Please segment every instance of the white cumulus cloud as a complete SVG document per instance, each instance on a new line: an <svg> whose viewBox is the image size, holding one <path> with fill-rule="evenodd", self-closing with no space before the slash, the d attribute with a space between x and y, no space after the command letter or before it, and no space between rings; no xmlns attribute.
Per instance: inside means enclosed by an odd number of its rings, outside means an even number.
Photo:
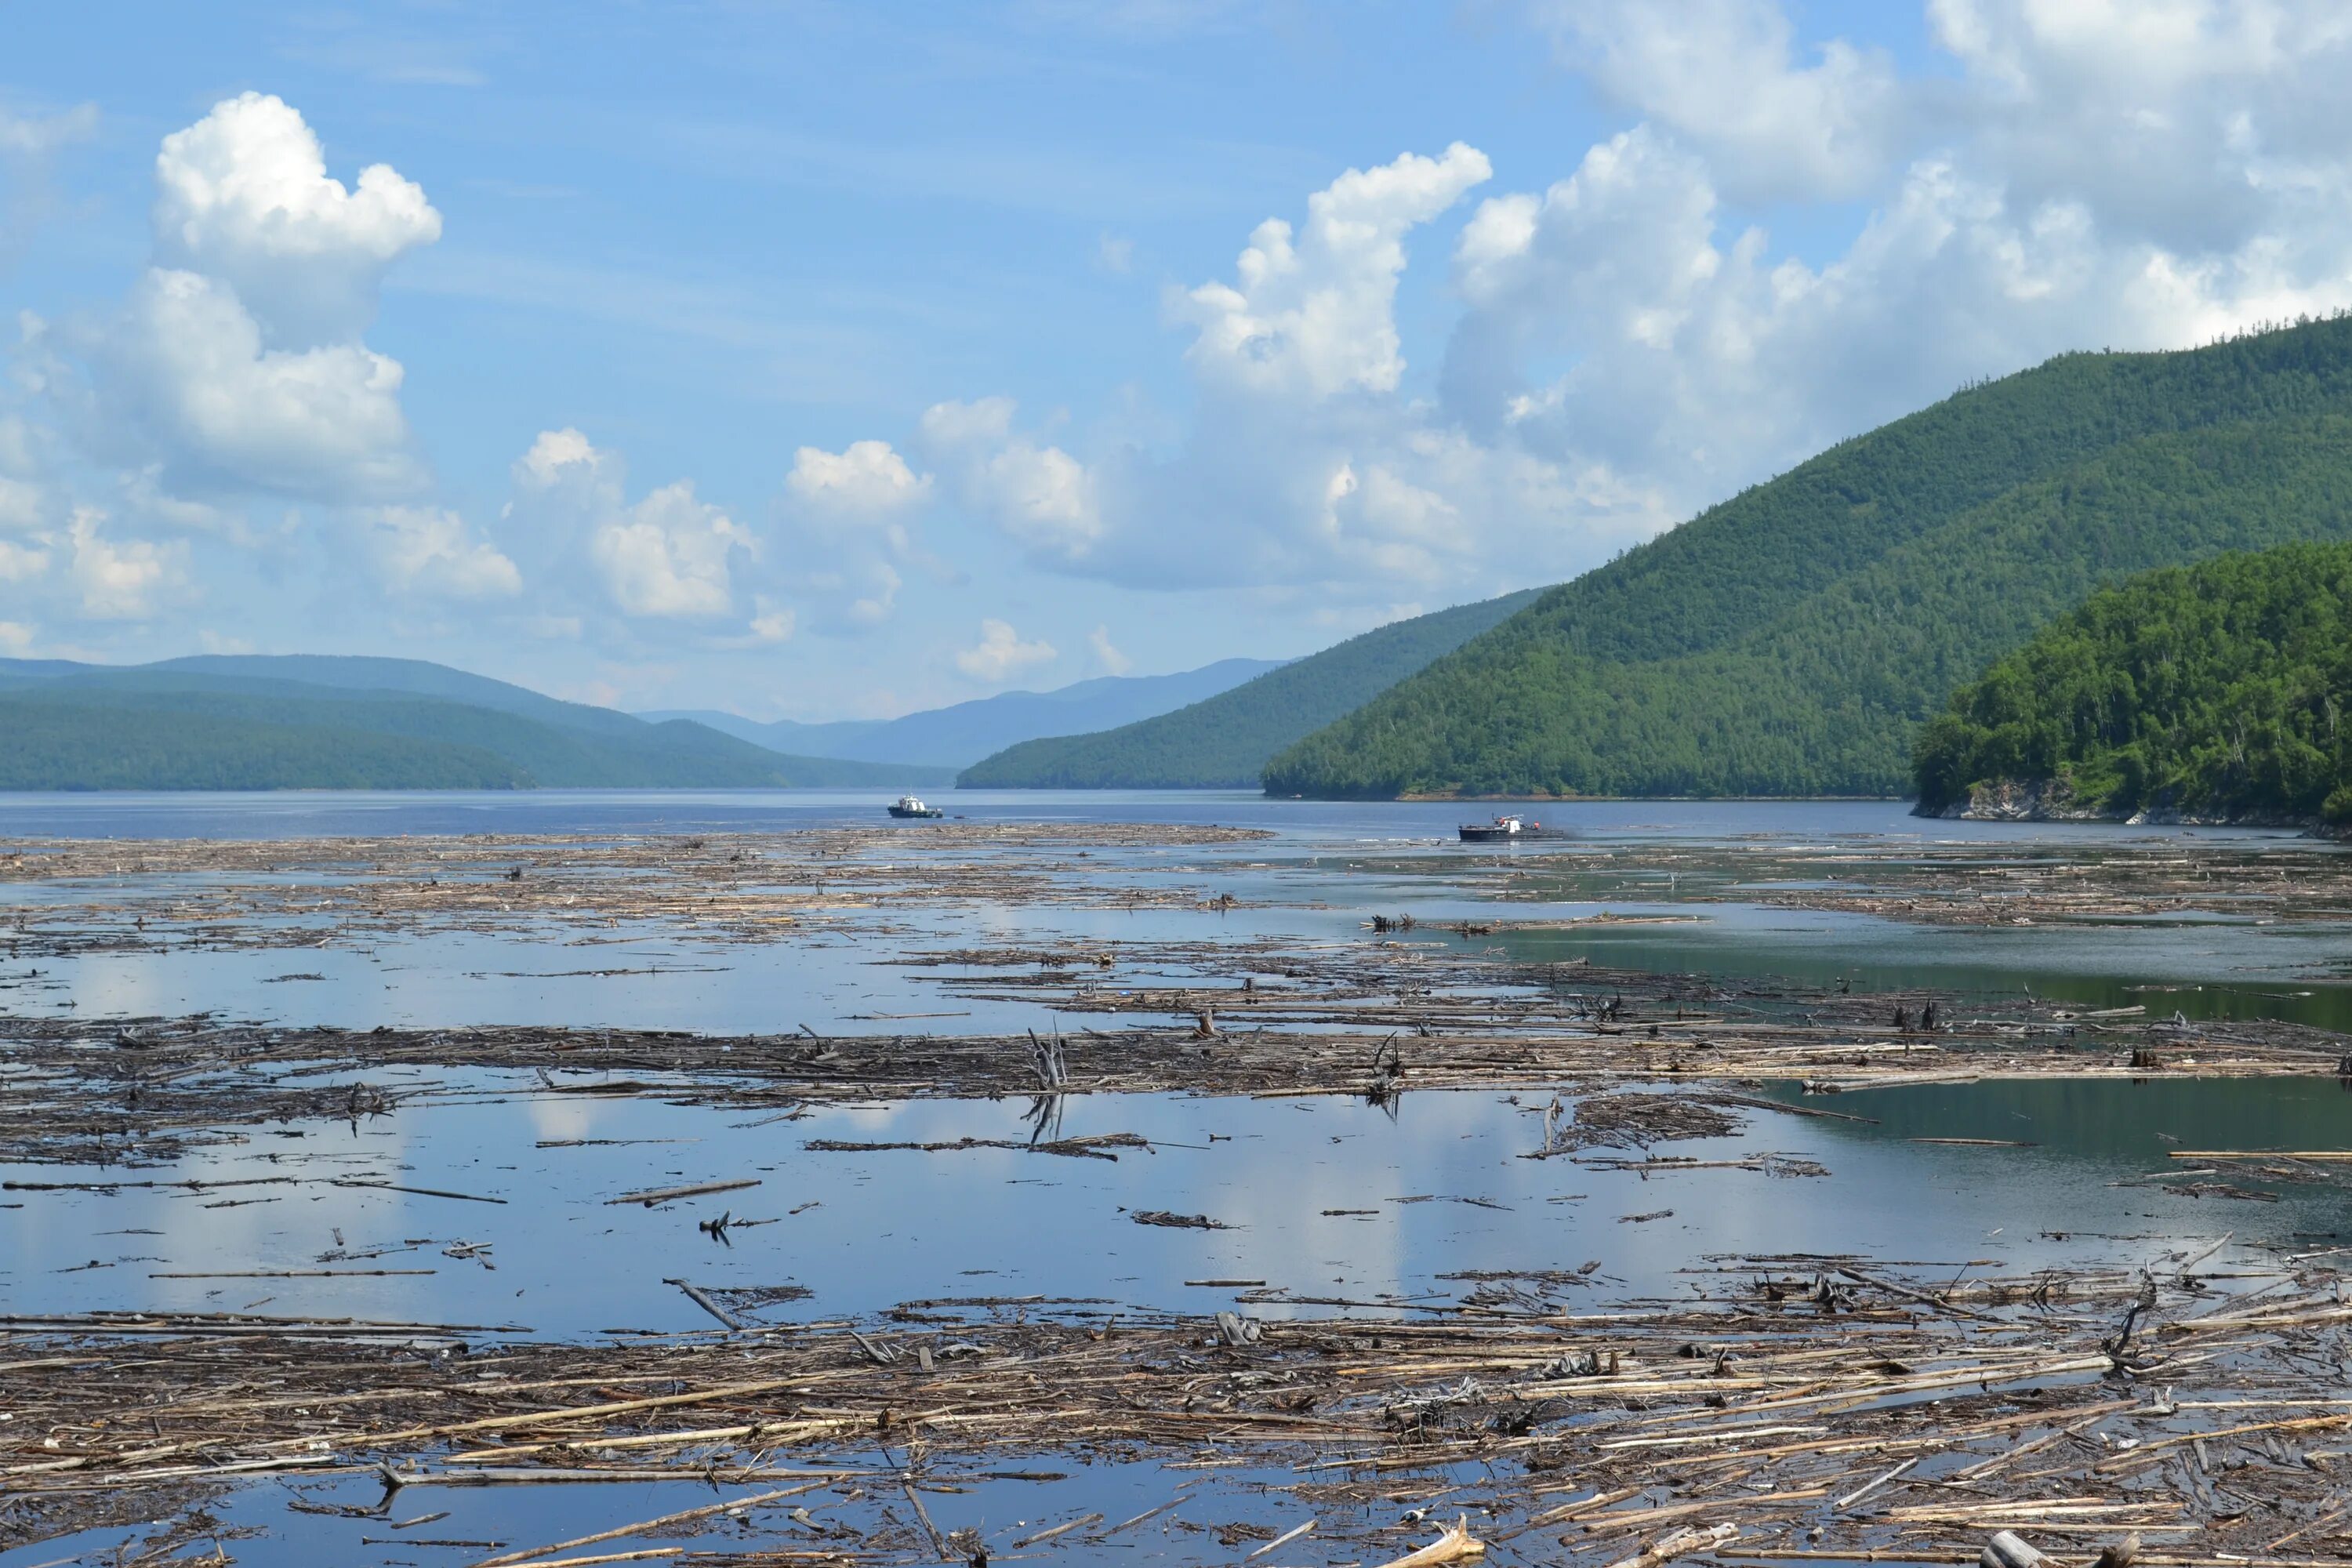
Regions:
<svg viewBox="0 0 2352 1568"><path fill-rule="evenodd" d="M1085 465L1057 446L1041 445L1013 428L1016 405L1009 398L995 396L970 402L944 402L924 411L919 434L926 449L955 469L967 503L992 520L1010 538L1040 556L1071 562L1085 558L1103 534L1105 526L1093 477Z"/></svg>
<svg viewBox="0 0 2352 1568"><path fill-rule="evenodd" d="M367 168L352 188L327 175L318 140L296 110L275 98L251 93L222 102L195 124L164 138L154 166L153 259L112 319L37 333L47 356L41 379L93 459L151 478L155 493L172 500L274 496L340 506L411 499L429 483L401 405L404 367L362 342L384 268L404 251L437 238L441 221L418 187L383 164Z"/></svg>
<svg viewBox="0 0 2352 1568"><path fill-rule="evenodd" d="M624 517L599 525L591 537L590 549L616 605L634 616L676 618L709 618L727 616L733 607L730 557L750 545L750 537L719 508L698 500L691 481L680 480L650 492Z"/></svg>
<svg viewBox="0 0 2352 1568"><path fill-rule="evenodd" d="M754 537L717 506L700 500L691 480L677 480L629 502L625 491L625 467L617 453L594 447L581 431L568 428L541 433L514 468L514 477L529 523L554 536L541 541L541 548L558 556L569 555L572 543L582 543L605 599L625 616L657 620L711 621L734 614L738 598L734 578L737 562L758 553Z"/></svg>
<svg viewBox="0 0 2352 1568"><path fill-rule="evenodd" d="M809 624L823 632L852 635L869 632L890 618L903 581L901 567L917 566L936 572L939 564L915 538L915 519L927 509L935 487L931 474L918 474L887 441L864 438L836 453L806 445L797 449L776 513L774 569L780 588L787 589L805 608Z"/></svg>
<svg viewBox="0 0 2352 1568"><path fill-rule="evenodd" d="M955 665L968 676L989 684L1000 684L1025 669L1053 661L1057 656L1055 648L1043 640L1023 641L1013 626L999 618L983 618L980 641L974 647L955 653Z"/></svg>
<svg viewBox="0 0 2352 1568"><path fill-rule="evenodd" d="M1888 53L1832 39L1805 58L1790 17L1771 0L1683 0L1666 6L1640 0L1543 0L1536 13L1552 30L1563 58L1613 99L1707 153L1720 183L1746 199L1843 198L1864 193L1903 152L1905 137L1928 115L1916 92L1906 93Z"/></svg>
<svg viewBox="0 0 2352 1568"><path fill-rule="evenodd" d="M918 476L887 441L866 439L854 442L837 455L808 445L798 448L785 484L796 498L824 509L857 516L874 517L893 514L921 501L930 490L930 476Z"/></svg>
<svg viewBox="0 0 2352 1568"><path fill-rule="evenodd" d="M513 596L522 590L522 579L514 563L490 543L478 537L459 512L443 508L394 506L374 509L365 520L371 552L382 579L397 594L420 596L475 600Z"/></svg>
<svg viewBox="0 0 2352 1568"><path fill-rule="evenodd" d="M1395 390L1404 367L1392 311L1397 281L1405 266L1404 235L1446 210L1493 173L1486 156L1458 142L1435 159L1410 153L1369 170L1350 170L1308 199L1308 217L1302 234L1280 217L1261 223L1237 261L1234 281L1202 284L1174 302L1173 310L1199 331L1189 357L1205 378L1264 392L1317 399L1352 390L1379 393Z"/></svg>
<svg viewBox="0 0 2352 1568"><path fill-rule="evenodd" d="M91 344L101 419L135 438L139 450L160 454L158 467L175 482L201 489L243 489L333 502L381 500L413 493L425 479L398 396L405 374L399 363L352 342L295 350L270 348L236 292L220 279L188 271L154 268L142 278L113 330Z"/></svg>
<svg viewBox="0 0 2352 1568"><path fill-rule="evenodd" d="M162 600L185 590L188 550L184 542L113 541L102 536L103 515L91 509L79 509L69 522L70 575L80 598L83 616L103 620L144 620L153 617Z"/></svg>
<svg viewBox="0 0 2352 1568"><path fill-rule="evenodd" d="M353 188L329 175L319 139L299 113L276 96L249 91L218 104L198 122L164 138L154 166L157 193L152 216L159 262L217 279L234 289L274 344L298 346L353 340L373 317L377 287L384 268L403 252L439 238L442 220L419 186L383 163L361 170Z"/></svg>

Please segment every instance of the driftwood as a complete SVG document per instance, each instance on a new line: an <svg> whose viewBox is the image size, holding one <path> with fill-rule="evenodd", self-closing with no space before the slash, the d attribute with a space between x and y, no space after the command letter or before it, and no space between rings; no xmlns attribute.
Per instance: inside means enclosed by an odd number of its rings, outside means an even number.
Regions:
<svg viewBox="0 0 2352 1568"><path fill-rule="evenodd" d="M1485 1556L1486 1545L1470 1534L1466 1525L1466 1516L1462 1516L1454 1525L1446 1527L1439 1538L1424 1547L1383 1564L1381 1568L1426 1568L1474 1560Z"/></svg>
<svg viewBox="0 0 2352 1568"><path fill-rule="evenodd" d="M604 1201L609 1205L636 1203L649 1207L682 1198L740 1190L763 1184L759 1177L646 1190L629 1193Z"/></svg>
<svg viewBox="0 0 2352 1568"><path fill-rule="evenodd" d="M1657 1568L1664 1563L1694 1552L1713 1550L1737 1538L1739 1532L1738 1525L1726 1522L1708 1527L1678 1530L1660 1538L1638 1552L1612 1564L1610 1568ZM2016 1564L2013 1568L2032 1568L2027 1564Z"/></svg>
<svg viewBox="0 0 2352 1568"><path fill-rule="evenodd" d="M1989 1538L1979 1556L1979 1568L2056 1568L2051 1559L2013 1532L2001 1530Z"/></svg>

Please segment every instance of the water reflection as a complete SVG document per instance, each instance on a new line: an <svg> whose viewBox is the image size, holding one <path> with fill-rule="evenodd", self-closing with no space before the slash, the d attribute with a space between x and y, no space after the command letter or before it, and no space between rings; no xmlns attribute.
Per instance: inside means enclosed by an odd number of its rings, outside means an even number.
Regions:
<svg viewBox="0 0 2352 1568"><path fill-rule="evenodd" d="M663 928L601 931L595 948L575 946L578 932L520 923L499 933L428 931L288 950L124 952L0 963L0 995L19 1011L107 1016L217 1010L236 1016L357 1026L523 1022L755 1032L795 1026L870 1029L872 1015L958 1010L916 973L874 963L910 945L1274 938L1358 942L1368 913L1412 911L1426 940L1447 940L1434 926L1464 921L1575 921L1597 914L1696 916L1674 924L1595 924L1475 938L1472 944L1535 964L1570 960L1668 973L2013 995L2021 990L2098 1008L2147 1005L2154 1016L2276 1017L2352 1032L2352 924L2254 924L2200 921L1957 929L1769 906L1706 858L1707 846L1795 849L1832 843L1899 858L1931 844L1970 843L2030 856L2180 840L2184 830L2101 826L1918 822L1895 803L1573 803L1549 811L1584 834L1579 841L1469 853L1442 842L1464 808L1444 803L1306 803L1223 792L970 793L955 795L955 810L981 819L1216 823L1265 828L1273 839L1234 846L1101 852L1091 863L1107 877L1209 880L1255 907L1211 916L1193 910L946 906L892 910L913 929L883 951L807 933L768 947L708 942ZM562 792L444 795L0 796L0 833L227 837L460 832L688 833L872 824L879 805L857 794L791 791L691 794ZM1696 856L1680 872L1596 883L1588 871L1601 850L1664 843ZM955 1027L991 1032L1038 1024L1035 1009L980 1006ZM15 883L4 897L50 907L83 895L72 888ZM2195 830L2198 843L2256 847L2283 837L2273 831Z"/></svg>
<svg viewBox="0 0 2352 1568"><path fill-rule="evenodd" d="M1150 1142L1102 1160L1026 1151L1039 1110L1028 1100L881 1103L780 1117L637 1100L550 1095L517 1076L483 1075L476 1097L254 1141L124 1179L301 1180L239 1188L5 1193L0 1294L13 1313L164 1307L526 1326L542 1336L709 1326L669 1279L719 1290L799 1287L814 1294L775 1312L833 1317L944 1296L1079 1298L1105 1310L1210 1310L1262 1287L1300 1301L1386 1307L1457 1299L1464 1271L1571 1270L1594 1261L1593 1298L1683 1296L1706 1280L1682 1271L1708 1254L1842 1253L2011 1272L2096 1261L2150 1260L2193 1236L2281 1241L2334 1234L2343 1221L2336 1184L2233 1184L2275 1202L2184 1192L2173 1149L2340 1149L2352 1127L2352 1100L2331 1080L2090 1081L1919 1086L1791 1101L1871 1121L1759 1112L1734 1136L1674 1143L1663 1152L1720 1161L1771 1151L1825 1165L1823 1178L1733 1169L1651 1173L1535 1158L1547 1096L1407 1093L1385 1108L1337 1098L1221 1101L1181 1096L1063 1096L1045 1111L1065 1138L1134 1132ZM760 1184L651 1208L607 1201L633 1190L740 1180ZM950 1143L967 1138L1012 1147L818 1152L806 1142ZM1134 1222L1150 1210L1207 1217L1227 1229L1177 1229ZM110 1179L97 1171L8 1166L8 1180ZM496 1205L324 1182L330 1177L502 1199ZM157 1278L325 1269L331 1278ZM1979 1138L2030 1147L1914 1143L1918 1136ZM698 1226L724 1212L738 1222L722 1244Z"/></svg>

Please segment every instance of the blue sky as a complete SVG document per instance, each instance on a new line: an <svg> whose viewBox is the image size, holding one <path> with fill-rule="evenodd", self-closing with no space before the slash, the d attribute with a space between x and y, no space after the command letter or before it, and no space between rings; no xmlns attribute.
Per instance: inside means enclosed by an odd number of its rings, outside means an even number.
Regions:
<svg viewBox="0 0 2352 1568"><path fill-rule="evenodd" d="M1019 686L1307 651L1391 616L1569 576L1839 437L2067 347L2168 347L2352 298L2352 116L2341 100L2347 25L2323 4L1938 0L1926 6L1475 0L1446 5L1014 0L1011 4L10 7L0 58L0 284L18 322L0 404L0 651L128 660L211 647L413 654L625 706L727 706L761 718L879 715Z"/></svg>

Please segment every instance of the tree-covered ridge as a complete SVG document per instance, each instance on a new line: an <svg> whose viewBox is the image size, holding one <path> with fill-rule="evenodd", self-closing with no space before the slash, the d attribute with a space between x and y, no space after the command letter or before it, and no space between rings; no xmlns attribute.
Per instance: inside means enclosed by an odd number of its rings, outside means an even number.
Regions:
<svg viewBox="0 0 2352 1568"><path fill-rule="evenodd" d="M506 789L528 786L530 779L506 760L479 749L323 724L285 723L215 712L198 713L133 706L72 704L12 693L0 696L0 790Z"/></svg>
<svg viewBox="0 0 2352 1568"><path fill-rule="evenodd" d="M2121 816L2152 806L2200 817L2352 820L2352 543L2303 544L2217 557L2192 567L2156 571L2097 594L1954 694L1948 711L1922 729L1914 761L1922 812L1937 812L1968 801L1975 785L2025 784L2075 811Z"/></svg>
<svg viewBox="0 0 2352 1568"><path fill-rule="evenodd" d="M1527 610L1272 761L1264 780L1269 793L1373 798L1412 794L1885 795L1906 789L1911 735L1958 683L2102 582L2229 549L2352 532L2345 487L2352 452L2341 417L2352 415L2352 321L2331 319L2174 354L2074 354L1969 392L1840 446L1541 598Z"/></svg>
<svg viewBox="0 0 2352 1568"><path fill-rule="evenodd" d="M651 723L586 709L621 724L571 727L404 691L341 689L289 681L149 668L30 678L0 691L0 789L625 788L835 786L893 788L945 782L947 770L787 757L688 722Z"/></svg>
<svg viewBox="0 0 2352 1568"><path fill-rule="evenodd" d="M1034 740L1007 748L962 772L959 787L1121 788L1256 786L1268 757L1318 728L1334 721L1532 602L1540 590L1529 590L1496 599L1461 605L1379 627L1173 712L1092 734Z"/></svg>

